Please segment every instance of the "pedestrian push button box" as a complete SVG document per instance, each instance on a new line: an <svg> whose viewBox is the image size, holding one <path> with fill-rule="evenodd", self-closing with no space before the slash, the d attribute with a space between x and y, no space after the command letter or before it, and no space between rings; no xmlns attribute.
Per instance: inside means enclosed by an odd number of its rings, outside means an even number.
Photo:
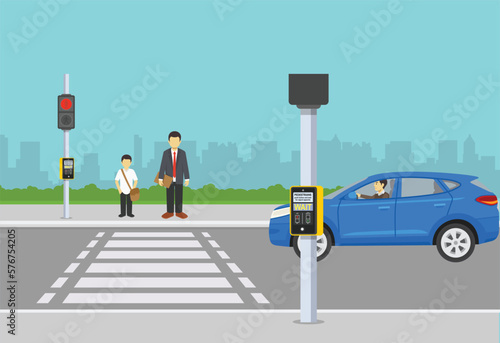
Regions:
<svg viewBox="0 0 500 343"><path fill-rule="evenodd" d="M70 180L74 179L74 158L60 158L60 179L65 180Z"/></svg>
<svg viewBox="0 0 500 343"><path fill-rule="evenodd" d="M323 188L320 186L292 186L290 189L290 234L293 236L319 236L323 234Z"/></svg>

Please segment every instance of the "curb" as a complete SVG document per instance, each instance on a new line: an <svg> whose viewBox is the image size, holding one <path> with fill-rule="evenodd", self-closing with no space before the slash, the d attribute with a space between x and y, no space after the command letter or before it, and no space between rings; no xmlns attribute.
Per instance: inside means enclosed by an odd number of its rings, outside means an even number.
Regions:
<svg viewBox="0 0 500 343"><path fill-rule="evenodd" d="M135 221L131 220L119 221L73 221L70 219L62 219L64 220L46 221L37 221L33 220L29 221L0 221L0 228L25 227L49 227L51 228L62 227L66 228L71 227L85 228L108 227L146 227L153 228L157 227L161 228L176 227L196 227L205 228L210 227L223 228L234 227L269 228L269 221L185 221L176 220L174 221Z"/></svg>

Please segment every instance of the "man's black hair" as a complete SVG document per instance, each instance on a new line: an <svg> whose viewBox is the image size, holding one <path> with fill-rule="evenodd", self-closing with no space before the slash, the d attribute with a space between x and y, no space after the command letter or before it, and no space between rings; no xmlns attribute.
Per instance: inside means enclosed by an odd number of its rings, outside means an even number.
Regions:
<svg viewBox="0 0 500 343"><path fill-rule="evenodd" d="M171 131L168 137L168 139L169 141L171 137L178 137L180 141L181 139L181 135L180 133L176 131L172 131L172 133Z"/></svg>
<svg viewBox="0 0 500 343"><path fill-rule="evenodd" d="M132 161L132 157L130 155L126 154L122 156L121 161L125 160L126 159L130 160L131 161Z"/></svg>
<svg viewBox="0 0 500 343"><path fill-rule="evenodd" d="M378 181L383 185L383 187L384 189L387 184L387 180L386 179Z"/></svg>

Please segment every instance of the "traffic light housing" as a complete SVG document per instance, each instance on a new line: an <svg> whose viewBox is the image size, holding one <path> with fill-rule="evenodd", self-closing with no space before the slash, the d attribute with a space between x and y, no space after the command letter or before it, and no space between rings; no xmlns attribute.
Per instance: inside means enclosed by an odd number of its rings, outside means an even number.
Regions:
<svg viewBox="0 0 500 343"><path fill-rule="evenodd" d="M316 109L323 105L329 104L329 89L328 85L329 81L329 74L289 74L289 103L292 105L297 105L298 108L307 108Z"/></svg>
<svg viewBox="0 0 500 343"><path fill-rule="evenodd" d="M58 96L58 128L64 130L70 130L75 128L75 96L70 94L64 94Z"/></svg>

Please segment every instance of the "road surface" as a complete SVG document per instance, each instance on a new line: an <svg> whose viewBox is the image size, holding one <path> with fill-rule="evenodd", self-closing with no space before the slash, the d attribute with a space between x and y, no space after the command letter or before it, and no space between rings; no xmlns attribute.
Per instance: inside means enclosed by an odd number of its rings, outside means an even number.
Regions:
<svg viewBox="0 0 500 343"><path fill-rule="evenodd" d="M299 261L292 249L273 246L269 242L267 230L263 228L236 228L16 228L17 309L24 309L259 309L299 309ZM318 264L318 309L500 309L500 257L499 240L478 246L471 258L461 263L450 263L441 258L434 247L407 246L395 247L334 247L329 257ZM1 272L2 288L6 287L6 227L0 230L2 243ZM3 291L0 308L6 309L7 293Z"/></svg>

